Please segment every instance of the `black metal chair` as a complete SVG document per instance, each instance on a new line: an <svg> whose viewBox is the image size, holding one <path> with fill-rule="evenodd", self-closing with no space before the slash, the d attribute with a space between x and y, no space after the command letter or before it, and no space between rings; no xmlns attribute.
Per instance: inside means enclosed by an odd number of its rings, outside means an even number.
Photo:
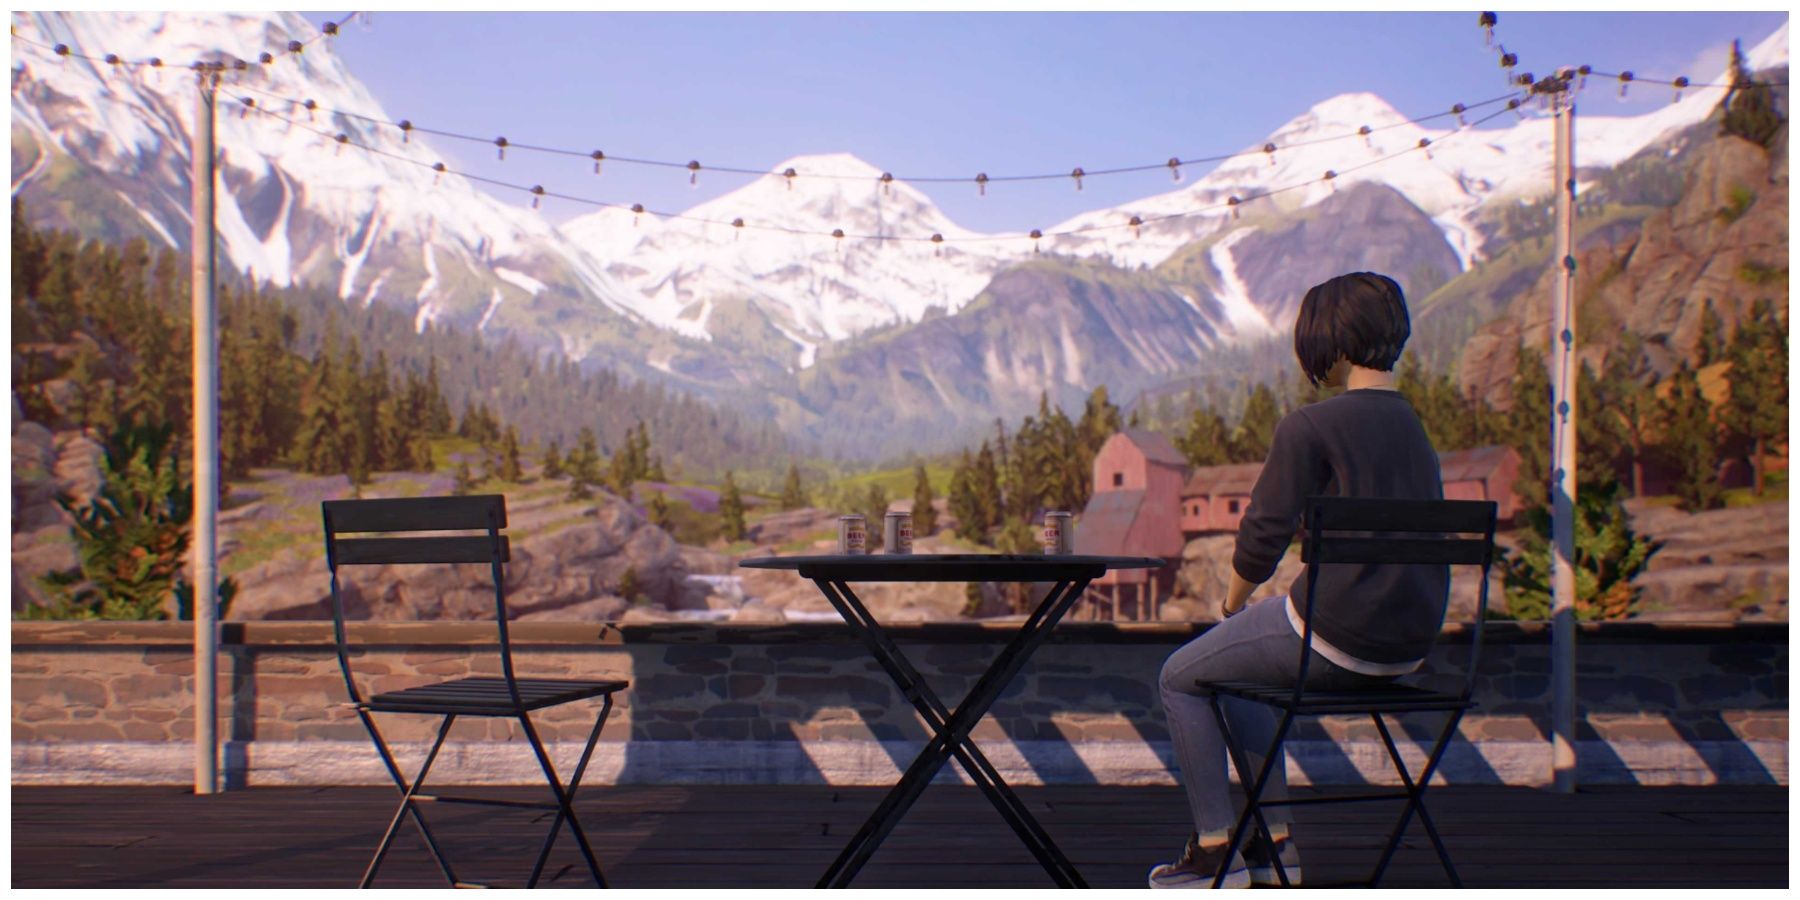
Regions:
<svg viewBox="0 0 1800 900"><path fill-rule="evenodd" d="M526 885L536 886L562 826L566 822L597 885L607 885L571 804L613 704L613 694L628 687L627 681L520 678L515 675L508 632L503 566L510 558L510 543L500 530L506 526L505 503L502 495L325 501L322 506L327 559L330 574L336 649L352 707L358 713L402 799L359 885L369 888L405 817L412 817L443 875L452 887L483 887L458 878L417 805L422 802L460 803L556 811ZM503 677L470 677L363 697L351 672L338 570L340 566L410 564L485 563L491 566ZM533 802L419 793L453 723L460 716L517 718L552 792L554 802ZM558 777L529 712L596 697L605 699L578 763L566 785ZM411 783L402 774L371 713L399 713L443 716L435 740ZM477 530L484 533L419 537L339 537L347 533L409 533Z"/></svg>
<svg viewBox="0 0 1800 900"><path fill-rule="evenodd" d="M1463 715L1476 704L1472 698L1488 598L1488 575L1492 563L1497 504L1491 501L1429 501L1309 496L1305 503L1302 560L1309 564L1304 634L1296 684L1291 686L1238 682L1201 683L1213 694L1211 704L1248 799L1232 832L1231 853L1243 846L1252 818L1266 847L1272 845L1262 807L1404 798L1406 805L1371 876L1369 886L1378 885L1416 811L1454 887L1462 885L1439 834L1421 799ZM1459 694L1394 683L1370 689L1335 692L1306 691L1303 687L1312 643L1312 612L1320 566L1336 564L1417 564L1481 566L1481 583L1468 669ZM1282 745L1296 717L1345 714L1371 715L1405 790L1270 801L1260 799ZM1243 750L1231 733L1219 698L1228 696L1281 709L1283 715L1260 771L1253 778ZM1382 716L1442 711L1449 716L1416 782L1410 775ZM1290 883L1277 858L1273 863L1281 885ZM1222 867L1213 886L1221 885L1225 871Z"/></svg>

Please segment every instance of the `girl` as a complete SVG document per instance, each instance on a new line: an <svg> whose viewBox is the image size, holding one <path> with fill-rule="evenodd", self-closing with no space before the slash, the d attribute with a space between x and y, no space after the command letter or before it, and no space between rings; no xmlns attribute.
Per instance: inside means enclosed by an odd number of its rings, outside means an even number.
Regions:
<svg viewBox="0 0 1800 900"><path fill-rule="evenodd" d="M1275 847L1253 834L1240 854L1225 858L1235 814L1227 792L1226 751L1205 683L1247 681L1292 686L1298 672L1304 622L1306 572L1293 582L1287 595L1245 605L1255 588L1270 578L1297 531L1304 498L1313 495L1442 500L1438 456L1409 402L1395 390L1392 370L1411 331L1401 287L1387 276L1364 272L1338 276L1307 291L1296 321L1294 343L1299 364L1312 384L1346 388L1341 394L1292 412L1280 421L1237 536L1223 621L1172 654L1161 671L1160 692L1196 829L1178 860L1155 867L1148 877L1152 888L1209 887L1221 867L1228 887L1278 883L1270 856L1277 853L1291 883L1300 882L1299 857L1288 834L1289 806L1267 807L1265 814ZM1352 690L1377 685L1419 668L1441 626L1448 598L1448 567L1331 565L1319 571L1306 689L1327 691ZM1221 697L1230 728L1258 772L1277 725L1276 711L1261 705ZM1264 799L1286 799L1285 758L1275 760Z"/></svg>

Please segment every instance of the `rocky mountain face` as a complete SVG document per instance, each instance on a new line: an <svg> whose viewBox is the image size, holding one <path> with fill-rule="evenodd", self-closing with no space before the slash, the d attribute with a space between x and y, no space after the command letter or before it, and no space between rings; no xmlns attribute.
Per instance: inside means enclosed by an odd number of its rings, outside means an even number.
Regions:
<svg viewBox="0 0 1800 900"><path fill-rule="evenodd" d="M1717 136L1694 151L1677 204L1645 217L1639 231L1589 243L1576 253L1578 273L1585 273L1578 299L1578 358L1597 368L1622 329L1646 338L1648 359L1661 376L1694 356L1704 305L1709 299L1728 330L1759 296L1786 307L1789 207L1786 126L1771 149L1731 136ZM1514 297L1500 317L1480 328L1467 343L1457 373L1465 390L1503 409L1511 405L1510 385L1520 343L1549 348L1551 280L1545 267L1527 290Z"/></svg>

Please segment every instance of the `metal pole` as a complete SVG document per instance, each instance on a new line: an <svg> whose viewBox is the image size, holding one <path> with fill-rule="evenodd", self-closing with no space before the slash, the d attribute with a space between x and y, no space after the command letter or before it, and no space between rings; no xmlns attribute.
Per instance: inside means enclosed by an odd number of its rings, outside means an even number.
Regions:
<svg viewBox="0 0 1800 900"><path fill-rule="evenodd" d="M1574 515L1577 490L1577 374L1574 350L1576 331L1573 242L1574 160L1573 126L1575 111L1566 80L1559 82L1550 93L1554 109L1555 255L1556 276L1553 280L1552 341L1554 357L1552 428L1552 537L1554 549L1552 586L1553 772L1555 791L1572 793L1577 782L1575 668L1576 639L1574 557Z"/></svg>
<svg viewBox="0 0 1800 900"><path fill-rule="evenodd" d="M219 790L217 734L217 612L216 521L218 502L218 365L214 269L215 243L215 159L214 136L216 72L205 68L197 76L198 98L192 145L192 201L193 459L194 487L192 552L195 677L195 794L210 794Z"/></svg>

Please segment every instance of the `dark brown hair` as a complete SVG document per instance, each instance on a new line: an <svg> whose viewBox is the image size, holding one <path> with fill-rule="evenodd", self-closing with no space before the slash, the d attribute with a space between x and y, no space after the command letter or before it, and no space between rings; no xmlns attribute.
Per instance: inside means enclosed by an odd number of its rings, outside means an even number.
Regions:
<svg viewBox="0 0 1800 900"><path fill-rule="evenodd" d="M1377 273L1359 272L1338 276L1311 288L1305 295L1295 323L1294 342L1296 357L1311 384L1320 385L1341 356L1356 366L1391 372L1410 334L1410 322L1402 290L1395 280Z"/></svg>

